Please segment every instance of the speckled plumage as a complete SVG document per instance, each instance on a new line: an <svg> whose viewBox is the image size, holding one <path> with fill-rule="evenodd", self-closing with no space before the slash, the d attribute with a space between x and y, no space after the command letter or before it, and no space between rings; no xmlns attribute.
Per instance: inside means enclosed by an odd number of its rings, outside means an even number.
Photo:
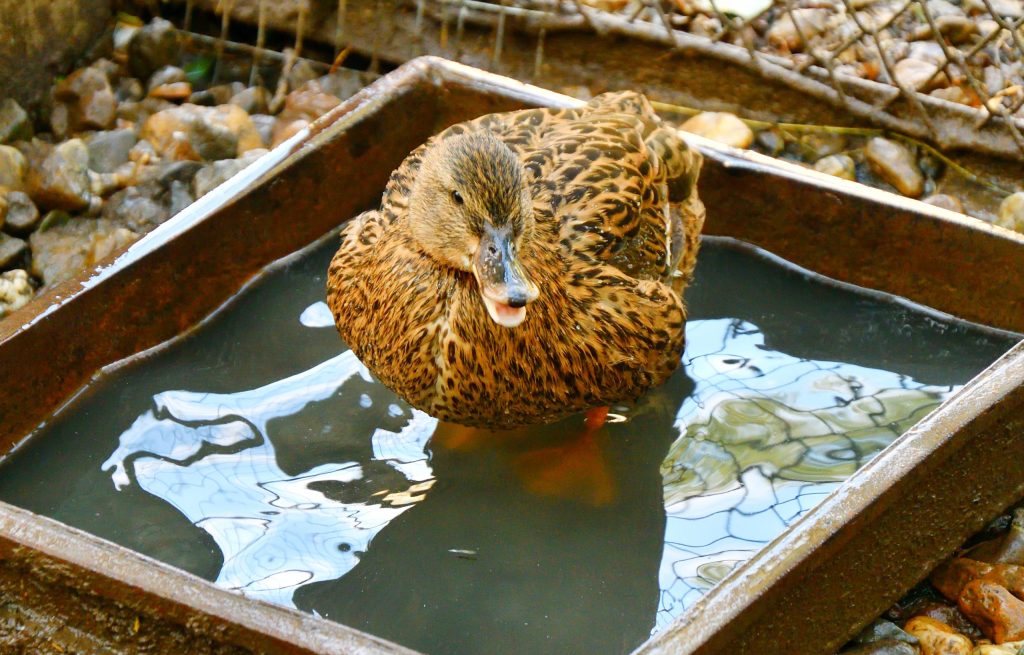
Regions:
<svg viewBox="0 0 1024 655"><path fill-rule="evenodd" d="M556 419L585 409L633 399L666 379L677 367L683 350L685 313L680 294L694 266L704 209L694 189L701 157L671 130L662 127L644 96L630 92L600 95L581 109L538 109L490 115L448 128L411 153L391 177L379 211L369 211L352 220L342 232L342 243L329 268L328 300L341 336L381 381L413 405L439 418L467 425L506 428ZM421 249L407 225L408 203L425 150L438 140L487 130L519 156L531 198L536 228L523 241L519 257L541 292L519 327L508 329L489 319L473 274L441 265ZM469 172L479 185L493 178L485 171Z"/></svg>

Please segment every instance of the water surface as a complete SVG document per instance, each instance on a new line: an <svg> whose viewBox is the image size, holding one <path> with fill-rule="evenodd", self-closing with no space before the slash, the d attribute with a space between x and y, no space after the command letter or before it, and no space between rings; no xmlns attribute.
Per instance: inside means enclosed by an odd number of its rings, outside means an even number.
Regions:
<svg viewBox="0 0 1024 655"><path fill-rule="evenodd" d="M194 333L102 375L0 467L0 498L97 534L253 597L306 610L431 653L624 653L638 645L835 488L854 471L1011 346L1015 339L937 317L884 299L831 286L725 243L706 243L687 299L690 311L683 367L633 407L613 408L612 422L596 434L586 434L579 416L511 438L442 426L381 387L339 341L323 303L324 272L337 240L333 238L280 264Z"/></svg>

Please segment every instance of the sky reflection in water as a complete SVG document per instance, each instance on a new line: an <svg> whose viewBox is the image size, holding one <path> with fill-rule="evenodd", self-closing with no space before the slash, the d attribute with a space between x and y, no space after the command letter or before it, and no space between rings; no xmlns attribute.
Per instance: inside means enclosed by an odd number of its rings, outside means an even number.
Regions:
<svg viewBox="0 0 1024 655"><path fill-rule="evenodd" d="M433 479L428 446L437 420L404 405L373 379L351 353L346 351L308 370L254 389L232 393L168 390L153 396L152 406L120 435L118 447L102 465L118 490L134 484L170 504L214 539L224 558L216 583L271 602L294 607L294 592L303 585L340 578L356 566L379 532L429 494ZM689 321L684 368L695 387L674 411L677 436L661 466L667 521L659 577L660 597L654 629L663 627L724 576L832 491L839 483L957 388L925 386L901 374L847 364L801 359L767 348L758 326L735 318ZM308 407L329 399L355 412L387 410L395 429L375 428L371 435L372 460L321 463L295 476L280 469L270 434L272 422L301 415ZM300 323L311 329L334 329L322 302L303 310ZM367 467L389 466L397 475L368 475Z"/></svg>

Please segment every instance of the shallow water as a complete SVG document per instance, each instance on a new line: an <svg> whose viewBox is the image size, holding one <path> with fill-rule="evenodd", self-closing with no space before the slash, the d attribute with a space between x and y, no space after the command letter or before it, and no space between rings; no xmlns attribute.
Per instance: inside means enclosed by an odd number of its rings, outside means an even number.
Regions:
<svg viewBox="0 0 1024 655"><path fill-rule="evenodd" d="M940 319L877 298L831 287L727 244L706 243L688 299L690 311L683 368L633 407L613 408L612 422L596 435L585 435L579 417L508 439L441 426L382 388L340 343L322 303L324 276L335 238L279 266L193 334L104 375L0 466L0 498L92 532L255 597L300 608L432 653L622 653L639 644L821 499L867 460L1012 345L1015 340Z"/></svg>

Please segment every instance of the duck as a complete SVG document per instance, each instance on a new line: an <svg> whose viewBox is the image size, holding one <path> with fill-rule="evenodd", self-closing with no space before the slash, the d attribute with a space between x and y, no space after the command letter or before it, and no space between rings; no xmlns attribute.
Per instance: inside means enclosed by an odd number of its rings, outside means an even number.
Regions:
<svg viewBox="0 0 1024 655"><path fill-rule="evenodd" d="M414 407L441 420L472 428L510 430L590 411L602 418L610 405L635 401L647 390L664 382L682 361L686 312L682 296L694 270L705 213L696 188L703 157L672 127L661 122L644 95L634 92L603 93L577 108L538 108L491 114L448 127L411 152L390 177L378 208L351 219L341 231L341 245L327 268L327 301L341 338L377 379Z"/></svg>

